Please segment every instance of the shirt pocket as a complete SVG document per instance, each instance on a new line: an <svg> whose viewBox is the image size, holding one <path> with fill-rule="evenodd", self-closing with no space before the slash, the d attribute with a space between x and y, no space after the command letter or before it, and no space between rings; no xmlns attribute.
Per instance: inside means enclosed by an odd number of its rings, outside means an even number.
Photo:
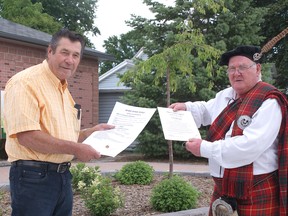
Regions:
<svg viewBox="0 0 288 216"><path fill-rule="evenodd" d="M72 112L73 116L72 119L73 131L74 131L78 134L79 134L81 126L81 121L82 111L81 109L77 109L73 107L72 108Z"/></svg>

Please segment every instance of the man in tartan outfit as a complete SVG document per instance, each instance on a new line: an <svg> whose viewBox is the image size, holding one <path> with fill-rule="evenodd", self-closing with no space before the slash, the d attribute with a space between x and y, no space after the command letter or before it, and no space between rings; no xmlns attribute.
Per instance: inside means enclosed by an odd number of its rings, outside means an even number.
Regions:
<svg viewBox="0 0 288 216"><path fill-rule="evenodd" d="M208 158L210 171L215 183L211 204L217 199L227 201L240 216L281 216L288 215L287 208L287 193L288 143L286 135L288 131L287 114L287 101L285 96L273 86L261 81L261 65L258 60L252 57L261 51L259 47L251 46L240 46L221 55L220 65L228 65L227 73L231 87L223 90L216 94L216 97L206 102L202 101L170 104L174 111L181 110L187 110L191 112L198 127L207 125L211 125L205 140L193 138L186 142L186 149L197 156ZM208 215L212 215L211 207Z"/></svg>

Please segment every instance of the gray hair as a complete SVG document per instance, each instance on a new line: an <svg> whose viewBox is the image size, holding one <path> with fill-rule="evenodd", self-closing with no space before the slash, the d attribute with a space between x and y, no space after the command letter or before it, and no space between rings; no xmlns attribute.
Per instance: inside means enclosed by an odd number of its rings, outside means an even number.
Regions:
<svg viewBox="0 0 288 216"><path fill-rule="evenodd" d="M56 51L56 49L61 38L67 38L71 41L74 42L79 41L81 44L81 51L80 56L82 57L85 46L85 41L82 35L78 33L71 31L67 29L64 28L57 32L53 35L49 45L50 45L51 48L53 53L57 52Z"/></svg>

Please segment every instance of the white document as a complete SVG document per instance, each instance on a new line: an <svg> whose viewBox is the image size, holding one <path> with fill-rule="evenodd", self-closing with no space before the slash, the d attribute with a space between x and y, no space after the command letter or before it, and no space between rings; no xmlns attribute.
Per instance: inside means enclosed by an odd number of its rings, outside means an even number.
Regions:
<svg viewBox="0 0 288 216"><path fill-rule="evenodd" d="M144 128L151 118L156 110L156 108L145 108L126 105L117 101L109 118L108 123L115 126L115 128L110 130L100 131L96 131L82 142L90 145L98 151L103 155L110 156L114 157L124 150L131 144L132 144Z"/></svg>
<svg viewBox="0 0 288 216"><path fill-rule="evenodd" d="M187 111L173 111L173 109L169 108L157 107L158 109L159 114L162 127L165 139L167 140L182 141L188 141L189 138L201 138L201 136L195 122L191 112Z"/></svg>

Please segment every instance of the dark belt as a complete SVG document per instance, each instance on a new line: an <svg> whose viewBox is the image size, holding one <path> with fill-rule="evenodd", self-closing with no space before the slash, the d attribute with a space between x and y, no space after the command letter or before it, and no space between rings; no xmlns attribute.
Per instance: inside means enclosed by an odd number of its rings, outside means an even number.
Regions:
<svg viewBox="0 0 288 216"><path fill-rule="evenodd" d="M70 162L66 162L58 164L59 163L44 162L40 161L24 160L19 160L11 163L13 167L14 166L27 166L37 168L45 169L45 170L59 173L63 173L70 169L71 164Z"/></svg>
<svg viewBox="0 0 288 216"><path fill-rule="evenodd" d="M253 175L253 186L254 186L266 180L272 178L270 177L278 176L278 170L276 170L270 173L257 175ZM213 178L213 179L216 185L220 188L222 188L222 180L223 180L222 178L214 177Z"/></svg>

